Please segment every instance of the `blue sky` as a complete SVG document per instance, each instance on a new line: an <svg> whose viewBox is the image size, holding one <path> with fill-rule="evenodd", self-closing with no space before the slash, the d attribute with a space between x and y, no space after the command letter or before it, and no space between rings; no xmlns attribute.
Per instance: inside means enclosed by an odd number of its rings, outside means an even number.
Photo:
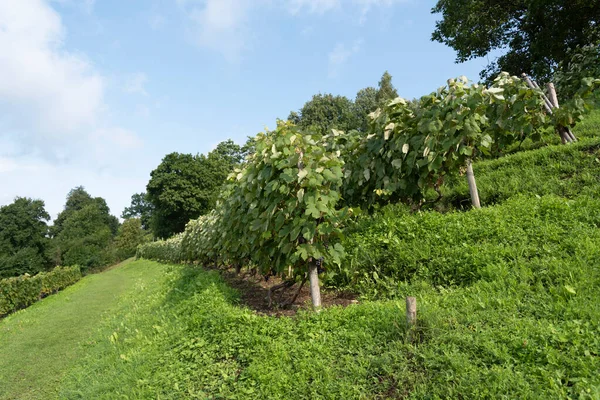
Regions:
<svg viewBox="0 0 600 400"><path fill-rule="evenodd" d="M454 50L429 40L438 16L429 13L436 1L406 0L7 0L0 0L0 205L10 203L17 195L43 199L53 217L62 209L67 191L80 184L93 195L105 197L114 215L120 215L133 193L144 191L150 173L168 152L207 153L220 141L230 138L239 143L298 109L316 92L339 94L353 98L359 89L376 85L383 71L388 70L401 97L415 98L435 90L449 78L463 75L476 80L487 58L456 65Z"/></svg>

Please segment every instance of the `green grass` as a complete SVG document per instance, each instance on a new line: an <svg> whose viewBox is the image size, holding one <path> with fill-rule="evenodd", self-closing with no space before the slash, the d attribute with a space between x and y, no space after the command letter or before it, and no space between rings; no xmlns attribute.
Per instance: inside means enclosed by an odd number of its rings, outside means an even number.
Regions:
<svg viewBox="0 0 600 400"><path fill-rule="evenodd" d="M89 275L79 282L59 293L46 298L26 309L0 320L0 399L45 399L52 398L66 373L86 352L84 345L89 345L102 320L118 310L120 297L130 291L141 278L146 279L160 272L155 268L147 268L138 264L124 263L101 274Z"/></svg>
<svg viewBox="0 0 600 400"><path fill-rule="evenodd" d="M582 194L586 194L596 196L600 195L600 111L595 111L573 129L575 133L582 141L566 146L557 144L530 151L522 151L492 160L485 160L474 163L474 171L482 205L488 206L500 203L517 194L542 195L553 194L569 198L574 198ZM469 209L471 204L467 182L464 176L450 175L442 187L443 198L435 207L440 210L455 209Z"/></svg>

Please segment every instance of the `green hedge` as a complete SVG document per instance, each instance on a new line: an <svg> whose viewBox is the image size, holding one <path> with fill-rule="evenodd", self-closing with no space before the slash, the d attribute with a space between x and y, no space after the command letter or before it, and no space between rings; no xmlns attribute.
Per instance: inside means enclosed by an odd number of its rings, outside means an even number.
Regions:
<svg viewBox="0 0 600 400"><path fill-rule="evenodd" d="M47 272L43 272L33 276L27 274L17 277L0 280L0 316L6 315L17 310L27 307L41 298L65 288L81 279L81 272L79 266L74 266L70 267L57 267L51 271Z"/></svg>

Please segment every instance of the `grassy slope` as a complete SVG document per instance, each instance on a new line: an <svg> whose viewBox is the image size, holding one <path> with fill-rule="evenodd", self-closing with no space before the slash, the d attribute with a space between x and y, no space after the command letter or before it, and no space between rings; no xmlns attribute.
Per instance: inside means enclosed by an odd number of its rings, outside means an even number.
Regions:
<svg viewBox="0 0 600 400"><path fill-rule="evenodd" d="M0 320L0 399L47 399L55 392L67 370L85 353L84 344L94 344L90 339L96 332L103 317L115 312L119 305L119 297L131 290L142 276L146 279L157 272L152 269L134 267L130 264L125 263L101 274L87 276L76 284L55 295L50 296L26 309Z"/></svg>
<svg viewBox="0 0 600 400"><path fill-rule="evenodd" d="M133 291L128 291L105 319L85 350L86 356L73 365L60 385L60 398L97 399L132 398L381 398L398 397L421 398L600 398L600 305L597 294L600 288L600 234L598 230L598 200L587 197L598 188L592 187L592 192L576 191L574 203L555 197L518 197L497 207L461 214L415 216L422 219L430 231L408 220L391 221L386 230L424 235L422 240L407 240L426 253L412 257L413 265L428 266L426 261L435 258L439 265L457 255L464 255L459 264L476 269L449 280L435 278L437 269L423 270L417 281L382 280L378 291L400 298L409 294L418 296L421 342L414 344L407 342L403 319L403 301L392 300L367 301L344 309L332 308L318 314L304 313L294 319L259 316L237 304L237 296L215 273L182 266L165 266L139 260L121 270L142 271ZM64 297L53 304L46 301L7 320L13 327L18 319L39 312L36 319L50 319L64 307L73 307ZM506 157L537 157L550 148ZM49 365L63 349L52 352L44 363ZM485 230L497 223L498 227L489 238ZM363 286L371 295L379 283ZM32 336L26 328L14 340ZM400 252L402 243L385 248ZM543 158L537 172L544 172ZM443 273L452 274L458 269L450 268ZM447 248L445 253L438 253L435 248ZM43 315L38 309L48 303ZM374 219L373 226L386 222ZM477 212L484 218L479 226ZM558 153L574 151L565 147Z"/></svg>
<svg viewBox="0 0 600 400"><path fill-rule="evenodd" d="M482 205L492 205L504 201L516 193L539 195L553 194L569 198L573 198L581 194L597 195L600 184L600 109L589 115L583 122L576 126L574 131L580 142L570 146L554 145L544 147L534 151L526 151L513 154L497 159L481 161L473 164ZM442 188L443 198L438 207L445 210L449 206L459 208L470 208L470 199L468 186L464 176L450 176Z"/></svg>

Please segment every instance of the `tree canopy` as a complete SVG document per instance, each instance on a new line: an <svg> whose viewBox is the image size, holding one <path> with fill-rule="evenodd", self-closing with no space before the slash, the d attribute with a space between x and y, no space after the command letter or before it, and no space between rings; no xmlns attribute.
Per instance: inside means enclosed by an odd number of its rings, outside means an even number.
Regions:
<svg viewBox="0 0 600 400"><path fill-rule="evenodd" d="M143 193L137 193L132 195L131 200L131 205L125 208L120 217L126 220L133 218L139 218L141 225L143 229L149 229L152 215L153 207L152 203L148 199L147 195L144 191Z"/></svg>
<svg viewBox="0 0 600 400"><path fill-rule="evenodd" d="M547 80L560 62L568 59L569 49L597 42L600 38L600 2L588 0L520 0L516 1L496 0L439 0L431 12L441 14L442 19L436 23L436 28L432 35L432 39L452 47L457 53L456 62L463 62L474 58L486 56L495 50L507 51L480 73L481 77L491 81L501 70L514 75L526 73L542 81Z"/></svg>
<svg viewBox="0 0 600 400"><path fill-rule="evenodd" d="M118 219L110 214L110 210L103 198L99 197L93 198L83 187L79 186L71 190L68 194L64 210L59 214L52 228L54 237L53 244L53 260L56 264L69 265L79 265L84 269L90 267L94 268L108 265L115 260L112 251L112 242L120 226Z"/></svg>
<svg viewBox="0 0 600 400"><path fill-rule="evenodd" d="M20 275L25 273L34 274L48 268L50 264L47 256L48 238L48 227L46 221L50 220L50 215L46 212L44 202L40 200L35 200L28 198L16 198L14 202L8 205L0 207L0 278Z"/></svg>
<svg viewBox="0 0 600 400"><path fill-rule="evenodd" d="M386 70L380 80L377 87L367 87L358 91L355 100L353 101L344 96L329 94L315 94L311 100L307 101L298 112L292 111L287 119L301 128L313 128L322 134L327 134L329 130L333 128L347 132L353 130L357 130L363 132L367 132L369 120L367 115L399 95L392 83L392 76Z"/></svg>
<svg viewBox="0 0 600 400"><path fill-rule="evenodd" d="M244 156L244 150L232 141L228 140L219 144L208 156L176 153L171 153L164 157L161 163L151 174L151 178L147 186L147 199L152 204L153 210L151 226L153 233L156 237L164 238L183 231L187 222L205 214L213 208L221 186L234 167L240 163Z"/></svg>

